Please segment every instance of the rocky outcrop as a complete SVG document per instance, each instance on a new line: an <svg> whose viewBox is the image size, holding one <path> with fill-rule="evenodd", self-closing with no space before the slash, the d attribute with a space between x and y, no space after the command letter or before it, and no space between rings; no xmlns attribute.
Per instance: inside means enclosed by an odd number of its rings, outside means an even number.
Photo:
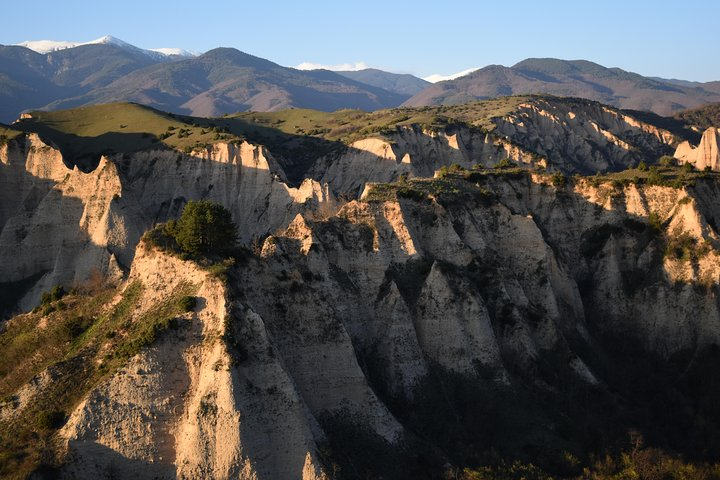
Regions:
<svg viewBox="0 0 720 480"><path fill-rule="evenodd" d="M331 213L335 208L334 198L327 187L308 179L296 188L288 187L282 170L265 148L247 143L237 144L219 143L196 155L186 155L173 150L153 150L102 157L98 166L88 173L67 166L59 151L45 144L33 133L25 138L8 144L0 152L0 180L3 185L0 201L0 257L3 266L0 270L0 282L14 282L39 276L20 306L26 310L35 305L40 294L55 285L69 285L83 282L95 271L116 280L130 268L136 246L143 232L155 224L177 216L189 199L209 199L218 201L230 209L237 224L241 226L239 237L244 242L287 225L299 211L321 210Z"/></svg>
<svg viewBox="0 0 720 480"><path fill-rule="evenodd" d="M511 113L492 118L495 128L490 132L465 125L453 125L438 130L418 125L397 127L392 133L356 141L342 152L318 159L310 170L309 175L324 184L330 185L333 191L356 198L367 184L395 181L401 176L427 178L440 168L455 164L468 169L474 166L491 167L504 160L529 168L548 168L566 173L591 173L624 170L644 161L649 164L673 150L681 140L670 132L641 121L625 113L599 103L575 99L550 99L539 97L520 105Z"/></svg>
<svg viewBox="0 0 720 480"><path fill-rule="evenodd" d="M720 304L713 293L720 282L717 225L720 185L712 179L698 179L694 187L678 188L629 184L622 186L580 179L556 188L547 175L513 173L474 178L472 186L492 195L349 202L334 215L313 219L300 213L231 269L224 284L192 264L139 243L127 282L145 286L131 317L138 319L182 285L196 285L197 308L181 317L178 330L170 330L85 395L60 433L66 453L62 473L67 478L255 478L259 479L324 478L343 457L339 453L347 441L362 459L369 454L351 442L397 455L395 467L377 463L377 468L399 468L408 477L414 461L401 453L422 444L433 451L447 439L426 435L428 419L416 411L455 416L463 408L486 408L494 402L473 404L468 392L539 391L539 398L561 399L568 390L613 389L624 373L605 362L624 359L616 344L629 341L648 356L670 362L720 343ZM553 419L522 427L534 432L523 437L534 449L563 443ZM474 426L450 425L462 441L481 442L488 433ZM43 374L22 401L42 388Z"/></svg>
<svg viewBox="0 0 720 480"><path fill-rule="evenodd" d="M0 212L0 260L3 265L0 274L3 282L12 282L40 275L41 277L29 295L29 301L21 305L26 309L31 308L41 292L56 284L68 285L87 279L94 270L116 280L123 276L114 253L126 247L128 224L116 214L117 202L122 189L115 164L103 159L96 170L89 175L67 167L58 151L45 144L33 133L26 138L6 145L0 155L0 175L3 185Z"/></svg>
<svg viewBox="0 0 720 480"><path fill-rule="evenodd" d="M282 167L265 147L246 143L218 143L191 155L168 149L154 149L102 157L96 168L84 173L54 148L32 133L1 147L0 181L6 186L0 194L0 261L0 283L27 281L33 284L21 303L23 310L34 306L40 294L54 285L80 283L95 273L117 279L130 268L135 248L143 232L157 223L177 216L187 201L193 199L214 199L231 210L243 244L287 226L298 212L316 212L314 216L326 217L337 211L336 193L350 199L358 197L368 182L387 182L401 177L430 177L437 169L455 164L465 167L491 166L505 159L529 167L548 167L570 172L626 168L644 157L661 154L676 140L671 134L638 121L615 110L590 102L554 101L536 99L507 116L494 119L497 127L492 133L460 124L437 131L419 126L401 126L385 138L366 138L337 153L319 159L298 187L290 187Z"/></svg>
<svg viewBox="0 0 720 480"><path fill-rule="evenodd" d="M669 132L640 121L616 109L590 101L567 99L561 102L536 99L520 106L517 111L506 116L494 119L497 126L494 132L507 137L515 143L548 159L548 163L563 172L591 174L598 172L623 170L634 166L640 161L653 161L665 154L670 154L680 140Z"/></svg>
<svg viewBox="0 0 720 480"><path fill-rule="evenodd" d="M720 171L720 129L711 127L704 131L699 147L694 147L686 141L677 146L674 157L682 163L688 163L700 170L709 169L715 171Z"/></svg>
<svg viewBox="0 0 720 480"><path fill-rule="evenodd" d="M91 391L73 413L60 434L66 445L66 464L62 471L62 478L166 478L325 479L318 460L316 438L322 439L322 434L280 356L276 352L262 319L248 307L233 302L220 282L191 263L168 256L141 244L127 282L141 282L144 293L136 308L135 317L139 317L184 283L197 285L198 306L177 330L166 333L160 341L131 359L127 365ZM232 346L242 344L242 357Z"/></svg>
<svg viewBox="0 0 720 480"><path fill-rule="evenodd" d="M324 184L331 185L334 191L357 197L367 183L377 183L395 181L402 175L413 177L431 177L438 169L456 164L466 168L476 165L490 167L505 159L521 165L546 167L547 163L544 159L492 134L476 129L457 127L449 131L435 131L416 126L398 128L395 133L389 134L384 138L370 138L356 141L340 154L322 158L316 162L310 174Z"/></svg>

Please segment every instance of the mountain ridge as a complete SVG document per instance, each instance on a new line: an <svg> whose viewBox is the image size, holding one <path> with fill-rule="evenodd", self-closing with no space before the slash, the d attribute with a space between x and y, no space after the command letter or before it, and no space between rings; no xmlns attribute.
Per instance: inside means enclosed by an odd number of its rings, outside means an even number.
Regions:
<svg viewBox="0 0 720 480"><path fill-rule="evenodd" d="M499 65L490 65L455 79L436 83L405 102L404 106L418 106L460 103L502 95L525 94L546 94L587 98L627 109L652 111L662 115L668 115L678 111L720 101L720 92L716 88L715 82L697 83L690 87L678 82L665 82L614 67L609 68L587 60L566 60L551 58L527 58L510 67Z"/></svg>
<svg viewBox="0 0 720 480"><path fill-rule="evenodd" d="M16 46L21 46L32 50L38 53L45 54L87 45L100 44L109 44L118 46L122 48L130 49L140 51L152 57L158 58L161 56L197 56L186 50L178 48L166 48L144 49L131 44L111 35L106 35L97 39L85 42L59 41L48 40L30 41L25 41L13 45Z"/></svg>
<svg viewBox="0 0 720 480"><path fill-rule="evenodd" d="M121 101L134 101L177 113L211 116L238 111L253 110L267 111L296 107L306 107L324 110L351 108L374 110L396 106L409 97L357 81L329 71L303 71L281 66L273 62L230 48L216 48L196 57L151 57L134 48L130 49L111 44L91 44L40 54L19 46L0 47L0 98L5 97L7 101L0 105L0 120L11 121L23 110L44 108L51 109L74 107L88 104Z"/></svg>
<svg viewBox="0 0 720 480"><path fill-rule="evenodd" d="M230 48L217 48L196 56L177 55L178 49L162 49L165 53L139 48L109 35L90 42L49 44L24 43L46 53L39 53L21 46L0 46L0 120L11 121L24 110L69 108L88 104L127 101L143 103L176 113L209 116L240 111L272 111L289 108L307 108L331 111L346 108L354 108L368 111L399 106L416 106L463 103L475 100L517 94L545 94L586 98L626 109L651 111L663 115L720 101L720 82L703 83L651 78L617 68L608 68L588 60L566 60L550 58L527 58L510 67L489 65L454 79L431 84L416 77L369 69L358 71L298 70Z"/></svg>

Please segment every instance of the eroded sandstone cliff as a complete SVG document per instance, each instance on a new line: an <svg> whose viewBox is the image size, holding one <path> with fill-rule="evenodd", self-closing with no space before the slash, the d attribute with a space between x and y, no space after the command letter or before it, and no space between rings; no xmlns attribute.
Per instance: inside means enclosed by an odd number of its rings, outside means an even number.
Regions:
<svg viewBox="0 0 720 480"><path fill-rule="evenodd" d="M484 176L469 182L460 177L437 180L458 187L435 198L352 201L331 217L312 221L298 213L288 226L265 239L260 250L241 258L223 283L194 265L140 243L126 284L141 283L144 287L134 319L183 284L197 285L198 306L177 330L169 332L87 393L59 434L68 452L61 472L69 478L110 478L115 475L143 478L321 478L337 462L347 467L347 456L337 432L350 431L393 453L400 469L418 473L404 451L419 441L423 451L435 443L413 412L436 408L463 413L455 397L443 406L424 389L443 387L437 375L462 379L468 390L507 391L535 390L554 398L570 388L598 391L616 387L622 375L608 368L625 357L610 348L619 338L633 343L648 355L667 360L689 352L701 352L720 342L719 306L714 292L720 279L715 221L719 185L711 179L683 189L577 181L564 187L553 186L546 175L517 174ZM550 423L526 427L525 447L542 448L540 437L551 445L579 442L580 433L572 430L563 441L554 432L561 422L540 406L538 416ZM473 438L482 444L485 433L476 430ZM432 448L448 448L444 438Z"/></svg>
<svg viewBox="0 0 720 480"><path fill-rule="evenodd" d="M658 183L639 170L625 176L566 177L557 172L618 170L660 157L680 141L670 133L598 104L537 100L495 119L493 132L462 124L438 132L415 124L360 141L316 160L299 186L290 187L282 165L266 147L247 142L219 142L188 154L163 147L102 156L97 168L85 174L35 134L27 134L0 147L0 193L0 282L30 282L20 305L28 311L51 285L77 286L97 271L120 287L86 319L39 310L2 324L11 336L37 322L37 331L69 335L55 361L41 354L0 403L1 440L52 397L68 418L41 424L42 451L56 456L31 458L53 465L52 474L72 478L244 478L248 479L393 478L436 478L457 467L481 464L488 451L507 458L542 459L544 468L562 470L567 453L587 459L634 428L673 449L704 448L710 458L720 454L714 403L720 396L697 377L719 362L714 353L720 343L719 264L720 183L715 175L669 169ZM213 199L231 210L243 247L218 278L197 264L140 240L144 231L176 216L190 199ZM72 396L60 397L55 390L73 375L82 379ZM505 159L528 168L487 168ZM195 300L188 312L177 307L185 295ZM18 352L14 338L0 338ZM53 322L68 322L69 328L55 329ZM556 175L531 168L547 165ZM457 165L432 179L437 169ZM31 450L32 431L22 445Z"/></svg>

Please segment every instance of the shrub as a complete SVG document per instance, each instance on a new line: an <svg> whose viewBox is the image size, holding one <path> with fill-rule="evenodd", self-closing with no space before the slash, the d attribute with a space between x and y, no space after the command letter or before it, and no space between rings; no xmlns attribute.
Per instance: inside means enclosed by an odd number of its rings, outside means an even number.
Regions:
<svg viewBox="0 0 720 480"><path fill-rule="evenodd" d="M516 165L508 158L505 158L496 163L494 167L496 169L503 169L512 168Z"/></svg>
<svg viewBox="0 0 720 480"><path fill-rule="evenodd" d="M567 183L567 180L565 176L562 172L556 172L552 174L551 179L552 183L556 188L561 189L565 187Z"/></svg>
<svg viewBox="0 0 720 480"><path fill-rule="evenodd" d="M197 305L197 297L193 296L185 296L180 299L179 304L180 309L184 312L189 312L194 310Z"/></svg>
<svg viewBox="0 0 720 480"><path fill-rule="evenodd" d="M665 155L660 158L658 162L661 166L666 167L673 166L671 165L675 164L675 158L669 155Z"/></svg>
<svg viewBox="0 0 720 480"><path fill-rule="evenodd" d="M665 181L662 176L658 171L656 167L651 167L648 174L647 181L648 185L656 185L660 186L665 185Z"/></svg>
<svg viewBox="0 0 720 480"><path fill-rule="evenodd" d="M662 223L663 225L662 219L657 212L650 212L648 216L648 221L651 229L657 233L662 231Z"/></svg>
<svg viewBox="0 0 720 480"><path fill-rule="evenodd" d="M691 172L694 170L694 166L691 163L687 162L682 165L682 169L687 172Z"/></svg>
<svg viewBox="0 0 720 480"><path fill-rule="evenodd" d="M640 161L637 167L638 170L643 171L647 171L648 168L646 163L644 161Z"/></svg>
<svg viewBox="0 0 720 480"><path fill-rule="evenodd" d="M66 295L65 289L59 285L55 285L49 292L44 292L41 296L41 305L47 306L47 305L60 299Z"/></svg>
<svg viewBox="0 0 720 480"><path fill-rule="evenodd" d="M399 197L408 199L420 202L427 199L427 195L424 193L411 187L402 187L397 190L397 196Z"/></svg>
<svg viewBox="0 0 720 480"><path fill-rule="evenodd" d="M63 329L65 334L70 340L74 339L78 337L83 333L91 326L93 322L93 318L88 318L81 316L75 316L77 317L72 317L64 321L63 325Z"/></svg>
<svg viewBox="0 0 720 480"><path fill-rule="evenodd" d="M49 411L42 411L37 415L35 423L36 427L42 430L52 430L60 428L64 424L65 420L65 413L61 411L57 410L51 410Z"/></svg>

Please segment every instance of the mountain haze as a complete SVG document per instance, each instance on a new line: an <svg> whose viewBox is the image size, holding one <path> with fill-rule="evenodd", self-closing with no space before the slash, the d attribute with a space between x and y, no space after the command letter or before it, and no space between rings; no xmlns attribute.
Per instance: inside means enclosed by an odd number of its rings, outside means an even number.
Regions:
<svg viewBox="0 0 720 480"><path fill-rule="evenodd" d="M409 74L398 74L382 71L382 70L370 68L356 71L337 71L336 73L351 79L370 85L403 95L411 96L416 94L428 87L432 83Z"/></svg>

